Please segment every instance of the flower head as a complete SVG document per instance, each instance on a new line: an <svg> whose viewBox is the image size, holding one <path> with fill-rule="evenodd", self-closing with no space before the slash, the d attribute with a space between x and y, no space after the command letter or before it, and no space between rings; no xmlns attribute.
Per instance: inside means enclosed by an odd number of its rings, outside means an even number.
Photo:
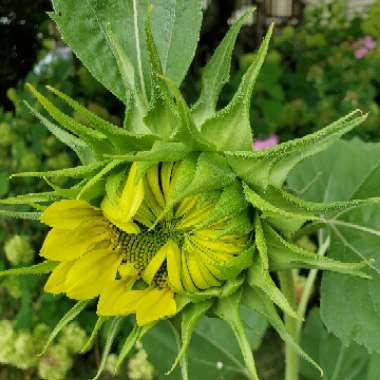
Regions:
<svg viewBox="0 0 380 380"><path fill-rule="evenodd" d="M118 358L117 365L121 363L133 345L161 319L180 319L181 348L173 365L183 361L196 323L204 314L210 314L226 321L231 326L238 341L251 379L258 379L252 354L240 315L241 302L265 315L282 337L289 339L275 305L294 318L300 318L271 276L277 272L300 268L317 268L366 277L360 270L367 263L343 263L317 255L295 244L292 239L310 221L323 223L322 215L369 202L365 198L347 202L320 203L306 202L285 187L287 176L297 163L327 147L367 118L359 111L355 111L333 123L323 130L300 139L273 146L260 151L252 151L252 132L250 122L250 107L253 88L268 49L272 26L229 104L221 110L216 109L219 94L228 77L233 43L249 12L236 21L203 71L201 95L190 109L174 82L164 75L160 58L151 32L149 14L145 25L146 53L150 60L150 94L135 77L137 70L130 70L133 65L125 55L110 25L106 25L107 43L111 48L125 87L126 114L123 129L104 120L56 89L47 88L74 110L83 123L64 113L47 98L29 85L30 90L57 125L29 106L42 123L77 154L81 163L78 167L42 172L19 173L18 175L44 177L53 189L49 192L3 199L2 204L25 204L37 208L37 212L3 210L2 214L39 220L51 227L39 254L46 260L30 268L13 269L0 274L50 273L44 290L53 294L62 293L78 301L58 325L62 328L85 308L91 299L96 299L98 319L91 338L84 348L88 348L106 318L112 319L108 337L110 346L123 317L131 315L134 326ZM71 177L73 186L62 188L54 180L63 177ZM303 356L316 366L314 361L298 347Z"/></svg>

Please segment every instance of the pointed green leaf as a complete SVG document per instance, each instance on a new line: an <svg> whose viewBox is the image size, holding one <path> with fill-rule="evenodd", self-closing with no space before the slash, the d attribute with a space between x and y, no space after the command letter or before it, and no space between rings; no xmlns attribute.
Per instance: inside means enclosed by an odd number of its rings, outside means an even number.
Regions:
<svg viewBox="0 0 380 380"><path fill-rule="evenodd" d="M2 271L0 271L0 277L12 276L27 275L36 275L49 273L58 265L56 262L48 261L44 261L44 262L28 267L14 268Z"/></svg>
<svg viewBox="0 0 380 380"><path fill-rule="evenodd" d="M197 125L202 125L204 121L214 114L220 92L229 79L232 54L236 41L238 35L247 18L252 15L254 8L253 8L246 12L232 25L227 33L216 49L211 58L203 69L202 74L202 84L200 97L192 109L192 115Z"/></svg>
<svg viewBox="0 0 380 380"><path fill-rule="evenodd" d="M111 320L108 332L107 331L106 341L103 349L101 361L97 372L95 376L92 380L98 380L103 372L107 362L107 359L109 355L114 341L120 328L123 318L119 317L116 317Z"/></svg>
<svg viewBox="0 0 380 380"><path fill-rule="evenodd" d="M193 334L194 329L199 321L205 314L210 308L214 302L213 300L207 300L207 301L196 303L191 304L185 307L181 314L182 315L181 324L181 347L175 360L171 368L167 373L168 375L173 371L180 361L187 353L188 348Z"/></svg>
<svg viewBox="0 0 380 380"><path fill-rule="evenodd" d="M89 179L87 183L83 186L77 196L77 199L81 199L85 193L86 193L97 184L98 184L99 181L103 180L106 175L114 169L125 162L126 161L120 160L112 160L99 171L96 175Z"/></svg>
<svg viewBox="0 0 380 380"><path fill-rule="evenodd" d="M264 233L268 248L268 253L271 271L299 268L314 268L326 270L343 273L362 278L368 279L371 277L359 270L369 266L369 261L364 261L356 263L345 263L328 258L323 256L317 255L289 242L281 237L276 231L267 224L263 224Z"/></svg>
<svg viewBox="0 0 380 380"><path fill-rule="evenodd" d="M4 199L0 199L0 204L7 205L32 205L36 203L45 203L54 201L59 199L61 197L54 191L49 191L51 192L32 193L10 197Z"/></svg>
<svg viewBox="0 0 380 380"><path fill-rule="evenodd" d="M299 317L290 304L284 295L276 285L270 276L268 269L268 252L263 231L259 217L256 217L255 226L255 242L259 254L254 257L252 265L248 271L248 282L250 286L255 286L262 290L271 300L274 303L286 313L290 316L296 319L299 319Z"/></svg>
<svg viewBox="0 0 380 380"><path fill-rule="evenodd" d="M283 322L277 312L273 304L266 295L260 289L256 288L251 288L245 287L243 294L243 302L247 307L256 311L265 316L268 321L286 343L292 346L298 353L302 358L308 362L319 371L321 377L323 375L323 371L319 365L304 351L302 349L288 332Z"/></svg>
<svg viewBox="0 0 380 380"><path fill-rule="evenodd" d="M253 190L249 188L247 184L243 184L245 196L248 202L252 204L254 207L262 212L261 218L266 220L287 235L291 235L299 229L306 221L315 220L319 220L319 217L315 216L311 213L306 212L303 210L288 210L277 207L270 202L263 198Z"/></svg>
<svg viewBox="0 0 380 380"><path fill-rule="evenodd" d="M269 29L265 38L258 51L256 58L242 78L240 86L229 104L223 109L219 111L211 118L205 121L201 128L201 131L206 140L216 145L219 151L250 151L252 148L252 133L250 119L251 98L253 89L268 50L269 43L272 33L274 25L272 24Z"/></svg>
<svg viewBox="0 0 380 380"><path fill-rule="evenodd" d="M51 102L37 90L29 83L25 86L29 89L32 94L39 102L49 114L52 117L58 122L66 129L73 133L77 134L80 138L96 152L99 153L106 153L112 151L111 146L105 135L83 125L71 117L66 115L62 112Z"/></svg>
<svg viewBox="0 0 380 380"><path fill-rule="evenodd" d="M155 322L148 325L143 326L141 327L136 325L129 334L124 343L122 347L116 363L115 369L118 370L125 359L133 347L135 346L136 342L143 338L143 337L150 329L154 327L156 323Z"/></svg>
<svg viewBox="0 0 380 380"><path fill-rule="evenodd" d="M268 185L272 185L276 187L281 187L286 179L289 173L298 163L311 156L325 149L342 136L347 133L366 119L367 115L363 115L359 109L336 121L319 131L301 138L292 140L288 142L260 151L250 153L246 152L225 152L228 162L238 175L254 188L259 188L266 189Z"/></svg>
<svg viewBox="0 0 380 380"><path fill-rule="evenodd" d="M10 177L65 177L80 178L84 178L92 175L98 171L106 165L109 161L100 161L88 165L80 166L75 167L50 171L34 172L23 172L14 174Z"/></svg>
<svg viewBox="0 0 380 380"><path fill-rule="evenodd" d="M85 300L87 301L80 301L75 304L62 318L57 324L49 336L47 342L46 342L42 351L39 355L43 355L46 351L50 345L51 343L59 333L66 325L77 317L85 308L89 303L91 301Z"/></svg>
<svg viewBox="0 0 380 380"><path fill-rule="evenodd" d="M31 111L42 123L54 136L64 144L74 151L80 160L82 164L87 164L95 161L93 153L88 145L72 134L67 132L56 125L42 115L37 111L27 102L25 102L26 105Z"/></svg>
<svg viewBox="0 0 380 380"><path fill-rule="evenodd" d="M156 137L151 135L138 135L128 132L124 129L120 128L106 120L105 120L88 110L79 103L67 95L50 86L47 86L48 90L52 92L64 101L77 112L86 119L93 129L105 135L111 141L115 148L121 152L142 150L150 148Z"/></svg>
<svg viewBox="0 0 380 380"><path fill-rule="evenodd" d="M166 84L176 99L176 103L177 111L180 117L180 122L177 127L172 137L172 138L180 141L186 144L194 150L215 150L215 141L210 140L206 140L203 135L196 127L192 119L190 110L186 102L178 88L176 87L175 83L168 78L163 76L158 77Z"/></svg>
<svg viewBox="0 0 380 380"><path fill-rule="evenodd" d="M187 146L183 143L169 142L164 142L158 141L153 144L151 149L147 151L143 151L132 154L106 155L104 156L106 157L128 161L142 161L163 162L178 161L182 159L186 156L189 151Z"/></svg>
<svg viewBox="0 0 380 380"><path fill-rule="evenodd" d="M247 371L251 380L259 380L253 355L249 340L242 321L240 312L242 293L242 289L237 291L237 292L230 296L219 300L213 310L217 316L227 322L233 331L242 353Z"/></svg>
<svg viewBox="0 0 380 380"><path fill-rule="evenodd" d="M0 209L0 218L2 217L19 219L32 220L39 220L41 214L42 213L38 212L18 211L2 209Z"/></svg>
<svg viewBox="0 0 380 380"><path fill-rule="evenodd" d="M100 316L101 317L98 317L94 327L89 338L81 349L80 353L84 353L88 351L92 346L99 332L105 321L109 318Z"/></svg>

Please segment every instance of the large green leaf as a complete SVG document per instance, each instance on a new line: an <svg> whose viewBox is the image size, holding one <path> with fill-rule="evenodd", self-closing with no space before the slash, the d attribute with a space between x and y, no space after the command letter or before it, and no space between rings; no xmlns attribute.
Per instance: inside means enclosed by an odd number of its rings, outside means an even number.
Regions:
<svg viewBox="0 0 380 380"><path fill-rule="evenodd" d="M320 313L318 309L314 309L308 317L302 335L302 346L320 364L324 371L324 375L321 379L319 372L307 362L301 361L301 373L306 379L319 380L376 380L379 373L374 374L375 364L379 370L380 356L377 354L369 355L363 347L355 343L349 346L345 346L340 340L326 330L320 318Z"/></svg>
<svg viewBox="0 0 380 380"><path fill-rule="evenodd" d="M196 327L190 345L188 354L189 374L190 379L207 379L211 380L223 378L228 379L245 378L245 369L239 348L232 331L224 321L212 318L203 318ZM181 378L179 368L175 369L169 376L162 375L170 369L178 352L178 347L171 328L168 322L161 322L142 339L144 347L148 354L149 359L154 365L160 375L160 379L177 380ZM258 314L250 310L244 308L242 311L242 316L247 328L247 332L253 349L257 349L260 343L267 326L267 322Z"/></svg>
<svg viewBox="0 0 380 380"><path fill-rule="evenodd" d="M164 73L179 85L183 79L193 58L198 39L202 17L200 0L111 0L107 1L99 0L53 0L54 10L52 17L57 24L61 34L92 75L126 104L128 103L128 95L124 86L125 82L121 72L117 70L119 63L115 57L115 45L121 48L120 54L132 64L128 66L129 83L133 82L148 99L150 91L150 67L144 34L144 22L150 3L154 6L152 19L154 36L162 63ZM112 36L106 30L112 30Z"/></svg>
<svg viewBox="0 0 380 380"><path fill-rule="evenodd" d="M379 253L380 239L380 220L378 216L380 211L380 205L367 205L356 209L338 213L337 215L327 217L326 223L330 226L331 236L331 245L328 251L328 257L343 261L352 261L360 258L375 259L368 271L373 280L365 280L333 273L324 273L322 282L321 297L321 307L322 319L328 329L347 344L352 341L362 344L370 350L380 352L380 257ZM331 148L299 165L289 178L289 186L309 200L318 201L348 200L354 198L380 195L380 186L373 185L380 182L379 160L380 144L368 144L358 141L335 143Z"/></svg>

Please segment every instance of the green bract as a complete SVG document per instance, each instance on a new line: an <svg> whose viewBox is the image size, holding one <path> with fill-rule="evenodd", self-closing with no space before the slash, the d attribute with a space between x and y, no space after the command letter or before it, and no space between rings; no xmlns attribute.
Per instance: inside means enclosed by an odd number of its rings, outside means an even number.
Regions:
<svg viewBox="0 0 380 380"><path fill-rule="evenodd" d="M205 314L225 320L231 327L241 349L249 379L258 379L250 345L241 319L240 310L242 304L264 315L283 339L313 365L318 366L299 346L285 327L278 308L289 318L300 319L294 307L294 302L282 293L274 279L277 272L285 289L293 268L318 268L368 278L361 270L367 263L345 263L317 255L298 246L294 240L308 222L323 223L325 217L378 199L356 199L346 202L320 203L304 201L286 188L287 176L298 163L328 147L367 118L358 109L334 122L319 132L258 152L252 152L253 137L250 122L250 106L254 85L265 58L273 29L272 25L241 81L240 86L228 105L222 109L217 109L218 96L224 84L228 81L233 47L239 31L250 12L241 17L230 29L203 70L201 95L193 107L189 107L178 88L193 56L201 18L200 1L180 1L166 6L175 8L177 17L169 17L164 1L155 1L153 9L148 10L148 2L122 0L109 2L93 1L55 0L53 18L66 41L94 76L125 104L125 116L122 128L100 118L57 89L47 87L50 92L81 116L82 123L62 112L50 99L29 85L30 90L45 110L44 114L26 104L49 130L76 153L81 164L73 168L52 171L19 173L15 176L41 177L52 186L51 192L22 195L2 200L2 205L29 205L37 211L0 210L0 215L39 220L42 211L52 203L63 199L82 200L97 206L102 198L117 200L122 185L133 163L137 165L137 181L145 178L150 169L166 163L180 162L181 168L175 187L161 215L157 217L151 230L180 202L190 196L213 204L212 210L199 228L227 219L220 236L249 236L249 247L228 266L214 264L223 284L190 290L188 286L176 296L177 313L169 319L180 335L181 347L173 367L180 363L183 377L187 379L186 353L196 324ZM142 326L135 324L120 353L118 366L139 339L156 326L155 322ZM29 268L15 269L0 273L0 277L7 275L50 273L58 264L54 262L46 261ZM81 299L60 321L49 339L48 343L87 306L89 301ZM99 373L103 368L121 323L121 316L113 316ZM106 318L101 315L84 350L90 346ZM64 189L53 181L61 177L72 178L72 186ZM193 18L192 30L181 30L181 22L189 17ZM168 36L161 37L167 32L162 23L172 25Z"/></svg>

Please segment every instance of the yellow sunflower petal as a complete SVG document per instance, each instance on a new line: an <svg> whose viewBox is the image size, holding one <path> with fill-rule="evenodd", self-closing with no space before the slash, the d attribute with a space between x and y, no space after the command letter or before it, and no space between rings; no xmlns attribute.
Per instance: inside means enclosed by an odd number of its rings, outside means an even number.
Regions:
<svg viewBox="0 0 380 380"><path fill-rule="evenodd" d="M182 250L182 255L181 259L182 267L182 282L185 290L190 292L194 292L199 290L194 284L190 274L189 271L187 259L188 259L186 250Z"/></svg>
<svg viewBox="0 0 380 380"><path fill-rule="evenodd" d="M104 226L94 222L93 224L90 219L83 227L79 227L74 231L54 228L47 234L40 252L41 256L54 261L70 261L79 257L85 253L95 245L108 237L108 233Z"/></svg>
<svg viewBox="0 0 380 380"><path fill-rule="evenodd" d="M144 190L143 181L141 178L136 184L137 168L137 164L133 163L130 169L126 184L122 192L120 199L120 207L123 213L123 217L127 220L131 220L136 213L144 199Z"/></svg>
<svg viewBox="0 0 380 380"><path fill-rule="evenodd" d="M140 228L128 218L126 217L124 212L120 205L116 207L113 204L106 196L101 203L101 208L105 217L120 229L130 234L136 234L140 232Z"/></svg>
<svg viewBox="0 0 380 380"><path fill-rule="evenodd" d="M208 281L208 279L206 278L201 270L199 261L196 258L196 256L188 252L186 258L187 256L187 264L189 271L189 273L194 284L198 289L206 289L212 286Z"/></svg>
<svg viewBox="0 0 380 380"><path fill-rule="evenodd" d="M65 285L66 277L68 272L72 267L75 261L64 262L59 264L53 271L50 275L45 285L44 290L49 293L56 294L65 292Z"/></svg>
<svg viewBox="0 0 380 380"><path fill-rule="evenodd" d="M166 162L162 163L161 171L160 176L161 174L161 181L163 192L163 196L164 194L165 201L168 201L170 199L172 188L170 187L171 181L172 172L174 164L174 162Z"/></svg>
<svg viewBox="0 0 380 380"><path fill-rule="evenodd" d="M167 256L168 250L171 249L174 242L169 241L162 247L161 247L150 261L149 263L142 274L142 277L145 282L150 285L152 282L156 274L161 267L165 260Z"/></svg>
<svg viewBox="0 0 380 380"><path fill-rule="evenodd" d="M167 243L170 244L167 251L167 262L168 282L170 287L176 292L180 292L184 290L181 279L181 252L178 246L175 242L171 241Z"/></svg>
<svg viewBox="0 0 380 380"><path fill-rule="evenodd" d="M94 250L89 252L85 255L78 259L70 270L67 275L65 284L66 290L66 294L71 298L79 300L84 300L93 298L99 295L104 288L115 280L117 270L122 258L119 255L108 250Z"/></svg>
<svg viewBox="0 0 380 380"><path fill-rule="evenodd" d="M102 316L106 316L125 315L122 301L126 294L132 287L135 281L134 277L127 280L115 280L106 285L104 289L101 291L97 308L97 314Z"/></svg>
<svg viewBox="0 0 380 380"><path fill-rule="evenodd" d="M140 299L137 305L136 312L136 318L138 326L142 326L150 323L167 317L175 314L177 310L177 307L175 302L173 293L170 289L166 288L165 289L151 288L144 297Z"/></svg>
<svg viewBox="0 0 380 380"><path fill-rule="evenodd" d="M88 202L81 200L63 200L55 202L45 209L40 219L44 223L52 227L57 227L61 229L74 229L78 227L83 221L91 217L97 217L101 216L101 211L92 206Z"/></svg>
<svg viewBox="0 0 380 380"><path fill-rule="evenodd" d="M161 189L160 186L159 173L158 175L159 168L158 166L154 166L147 171L147 183L158 204L161 208L165 208L165 200Z"/></svg>

